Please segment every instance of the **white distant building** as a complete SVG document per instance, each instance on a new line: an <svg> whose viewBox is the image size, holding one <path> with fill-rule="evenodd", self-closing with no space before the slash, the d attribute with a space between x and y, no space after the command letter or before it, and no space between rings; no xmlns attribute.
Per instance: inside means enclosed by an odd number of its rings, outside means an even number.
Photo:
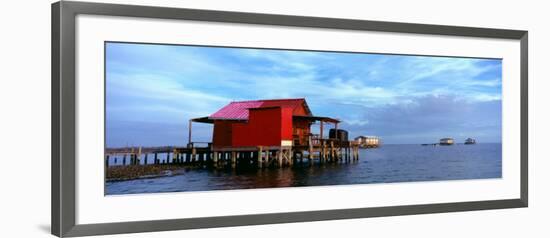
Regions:
<svg viewBox="0 0 550 238"><path fill-rule="evenodd" d="M452 138L443 138L441 139L440 140L440 145L453 145L454 143L454 139Z"/></svg>
<svg viewBox="0 0 550 238"><path fill-rule="evenodd" d="M363 135L355 138L354 141L362 148L376 148L380 146L381 142L380 138L376 136L363 136Z"/></svg>

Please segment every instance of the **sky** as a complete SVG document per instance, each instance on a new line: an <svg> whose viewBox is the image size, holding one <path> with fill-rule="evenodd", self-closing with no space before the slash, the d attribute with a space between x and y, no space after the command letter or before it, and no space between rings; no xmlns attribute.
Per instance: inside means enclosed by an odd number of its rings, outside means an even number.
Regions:
<svg viewBox="0 0 550 238"><path fill-rule="evenodd" d="M174 45L120 43L106 43L106 147L185 145L187 140L189 118L208 116L232 101L285 98L305 98L314 115L338 118L343 122L338 127L348 131L351 138L361 135L378 135L385 144L405 144L436 143L440 138L451 137L460 142L469 137L475 138L479 142L501 142L501 113L502 63L500 59L488 59L333 52L254 49ZM212 124L193 123L193 141L209 142L212 136ZM318 131L318 125L312 125L312 131Z"/></svg>

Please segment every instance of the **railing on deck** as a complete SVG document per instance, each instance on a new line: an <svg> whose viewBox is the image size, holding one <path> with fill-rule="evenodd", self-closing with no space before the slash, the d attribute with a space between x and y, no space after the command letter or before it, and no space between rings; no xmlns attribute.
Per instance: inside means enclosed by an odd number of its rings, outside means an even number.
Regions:
<svg viewBox="0 0 550 238"><path fill-rule="evenodd" d="M308 145L306 146L312 146L317 147L315 146L320 146L323 144L327 145L331 143L335 146L343 147L347 147L351 145L351 141L347 141L341 140L337 138L321 138L319 134L310 134L308 140Z"/></svg>

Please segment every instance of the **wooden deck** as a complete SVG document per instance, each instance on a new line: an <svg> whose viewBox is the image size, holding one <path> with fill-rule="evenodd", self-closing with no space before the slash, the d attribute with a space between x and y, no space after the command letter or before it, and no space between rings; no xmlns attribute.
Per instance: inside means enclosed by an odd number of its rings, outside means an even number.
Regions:
<svg viewBox="0 0 550 238"><path fill-rule="evenodd" d="M202 143L198 142L190 143L185 147L166 146L162 147L115 148L108 148L105 152L105 165L110 167L109 158L114 156L118 157L122 156L122 165L148 165L148 158L153 158L153 164L199 164L216 168L243 166L255 166L259 168L270 167L280 167L291 166L298 161L303 163L306 159L311 165L315 162L324 163L346 162L359 160L359 145L352 141L342 141L335 139L319 139L311 138L306 145L284 146L229 147L215 147L208 143ZM160 159L160 154L166 154L166 159Z"/></svg>

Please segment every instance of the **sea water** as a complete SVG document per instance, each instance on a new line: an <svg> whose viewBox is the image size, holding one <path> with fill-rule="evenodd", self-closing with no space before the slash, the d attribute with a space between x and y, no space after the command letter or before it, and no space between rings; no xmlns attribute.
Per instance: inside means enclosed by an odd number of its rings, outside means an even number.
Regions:
<svg viewBox="0 0 550 238"><path fill-rule="evenodd" d="M293 167L279 168L249 169L225 169L221 170L203 169L183 169L179 175L144 179L139 179L106 183L106 195L123 194L169 192L198 191L287 187L383 183L477 179L502 178L502 147L500 143L481 143L473 145L456 144L451 146L393 145L384 145L379 148L369 149L360 149L360 161L343 163L327 163L321 164L317 161L311 166L305 158L303 163L297 162Z"/></svg>

